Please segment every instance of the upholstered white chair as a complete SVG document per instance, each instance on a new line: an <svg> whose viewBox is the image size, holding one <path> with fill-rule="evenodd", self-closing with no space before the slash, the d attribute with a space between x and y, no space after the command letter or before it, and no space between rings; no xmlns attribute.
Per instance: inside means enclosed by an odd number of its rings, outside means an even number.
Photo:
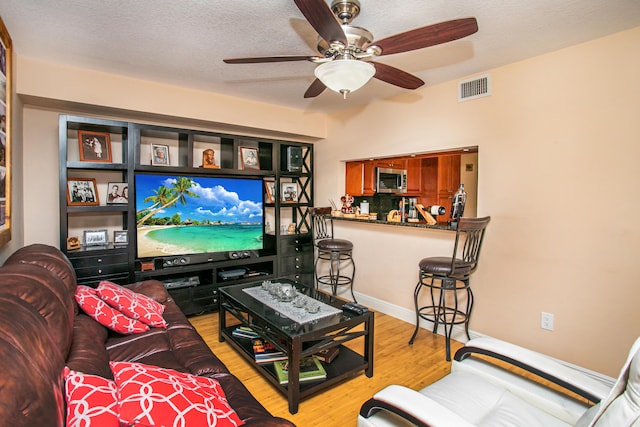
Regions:
<svg viewBox="0 0 640 427"><path fill-rule="evenodd" d="M421 390L417 391L398 385L388 386L362 405L358 421L358 427L424 426L439 427L469 427L473 426L494 427L512 426L535 427L575 426L580 427L615 427L640 426L640 337L634 344L617 380L597 374L532 351L495 339L484 337L471 340L455 354L450 374ZM530 372L580 396L593 403L583 402L574 398L491 362L492 358L503 361L502 366L513 365Z"/></svg>

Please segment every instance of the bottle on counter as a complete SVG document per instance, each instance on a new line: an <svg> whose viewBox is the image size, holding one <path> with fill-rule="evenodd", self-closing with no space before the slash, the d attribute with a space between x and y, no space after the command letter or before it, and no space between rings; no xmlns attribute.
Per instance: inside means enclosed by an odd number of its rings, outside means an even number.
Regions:
<svg viewBox="0 0 640 427"><path fill-rule="evenodd" d="M427 207L426 211L433 216L442 215L446 214L446 210L444 206L437 205L433 205Z"/></svg>
<svg viewBox="0 0 640 427"><path fill-rule="evenodd" d="M466 200L467 195L464 189L464 184L460 184L459 188L456 192L453 197L452 206L450 214L451 219L451 223L457 223L457 220L463 216L464 208L465 208Z"/></svg>

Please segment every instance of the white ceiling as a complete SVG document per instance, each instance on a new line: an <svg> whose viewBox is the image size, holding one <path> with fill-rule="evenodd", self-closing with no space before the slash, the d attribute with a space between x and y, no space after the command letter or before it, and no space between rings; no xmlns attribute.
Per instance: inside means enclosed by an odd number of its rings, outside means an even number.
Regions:
<svg viewBox="0 0 640 427"><path fill-rule="evenodd" d="M317 35L291 0L1 0L0 14L12 37L16 54L30 57L276 104L310 111L331 112L406 92L407 91L374 79L346 100L328 89L315 99L304 99L303 94L314 79L314 64L306 61L297 62L229 65L222 62L222 58L283 55L315 55ZM412 73L431 85L459 78L640 25L640 0L361 0L362 11L353 23L372 32L376 40L412 29L447 20L472 16L477 18L479 31L469 37L442 45L405 53L381 57L377 60Z"/></svg>

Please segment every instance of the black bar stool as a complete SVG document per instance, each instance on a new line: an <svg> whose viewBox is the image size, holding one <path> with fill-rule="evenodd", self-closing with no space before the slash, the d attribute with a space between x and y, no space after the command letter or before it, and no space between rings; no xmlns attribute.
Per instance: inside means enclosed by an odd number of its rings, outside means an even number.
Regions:
<svg viewBox="0 0 640 427"><path fill-rule="evenodd" d="M414 292L414 301L416 313L416 326L409 342L410 346L414 342L420 327L420 318L430 321L434 323L433 334L437 333L439 324L444 325L446 344L446 360L450 362L450 340L454 325L464 324L466 334L469 339L469 321L473 305L473 295L469 283L470 276L477 268L481 248L486 228L490 220L490 216L482 218L459 218L452 257L431 257L422 259L419 264L420 271L419 280ZM419 295L424 286L430 289L431 304L420 307L419 302ZM466 291L466 304L460 305L458 299L459 291Z"/></svg>
<svg viewBox="0 0 640 427"><path fill-rule="evenodd" d="M317 290L319 285L326 285L331 286L332 294L336 296L338 286L349 286L353 300L357 303L353 290L353 281L355 274L355 265L352 257L353 243L347 240L341 239L335 239L333 236L333 220L330 207L310 208L312 223L313 240L316 250L316 259L314 264L315 286ZM324 275L319 275L318 270L318 264L320 260L329 261L329 273ZM350 275L344 271L347 269L351 271Z"/></svg>

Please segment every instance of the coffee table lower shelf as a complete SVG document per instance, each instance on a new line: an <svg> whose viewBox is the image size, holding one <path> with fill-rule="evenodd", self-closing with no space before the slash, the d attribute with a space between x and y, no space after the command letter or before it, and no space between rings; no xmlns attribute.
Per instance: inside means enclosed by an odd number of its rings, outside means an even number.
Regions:
<svg viewBox="0 0 640 427"><path fill-rule="evenodd" d="M337 357L329 363L321 362L327 374L326 379L320 380L304 381L299 383L298 400L302 400L314 394L348 378L356 376L364 371L368 377L372 376L372 368L362 355L343 345L338 345L339 353ZM221 331L223 337L239 354L252 364L270 382L285 396L289 396L289 390L288 385L283 385L279 383L273 363L261 364L256 363L254 357L251 339L241 338L232 335L232 331L236 326L227 328ZM290 411L292 414L297 412L297 402L295 402L295 410L290 406ZM367 374L371 371L371 375Z"/></svg>

